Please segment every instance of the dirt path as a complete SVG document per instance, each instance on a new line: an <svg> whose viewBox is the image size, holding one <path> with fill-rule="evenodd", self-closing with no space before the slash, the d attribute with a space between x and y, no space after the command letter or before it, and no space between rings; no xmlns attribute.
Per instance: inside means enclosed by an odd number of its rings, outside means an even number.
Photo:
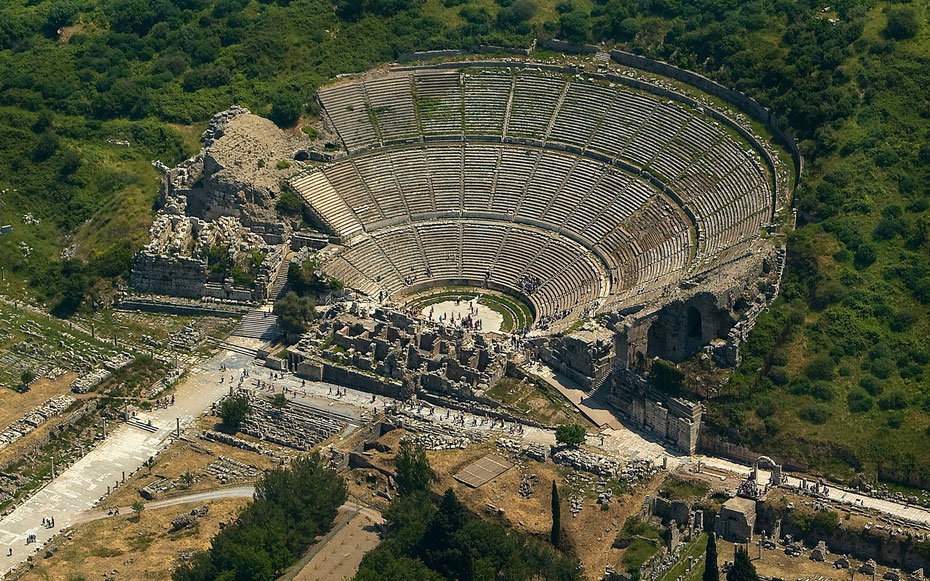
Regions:
<svg viewBox="0 0 930 581"><path fill-rule="evenodd" d="M158 509L183 504L230 498L252 498L255 490L253 486L242 486L208 491L181 496L158 501L149 502L144 504L145 509ZM78 518L74 524L81 524L110 517L115 515L106 511L99 511L95 512L88 512ZM117 507L120 514L124 515L132 512L132 508L128 506Z"/></svg>

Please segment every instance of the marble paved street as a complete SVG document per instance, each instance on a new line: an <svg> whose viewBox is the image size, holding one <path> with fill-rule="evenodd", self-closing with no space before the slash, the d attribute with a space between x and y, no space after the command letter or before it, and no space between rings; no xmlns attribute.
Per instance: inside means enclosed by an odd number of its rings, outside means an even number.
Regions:
<svg viewBox="0 0 930 581"><path fill-rule="evenodd" d="M50 483L0 521L0 574L4 575L32 554L40 552L43 545L60 530L79 521L81 513L93 508L108 491L107 486L115 487L125 471L127 478L141 467L144 462L164 449L174 438L177 417L181 420L182 429L210 408L211 404L228 391L228 383L219 383L221 363L237 369L251 367L251 358L235 353L223 352L192 369L176 392L176 404L170 407L138 414L137 419L145 423L151 422L156 431L152 432L124 423L111 423L108 438L74 464L62 472ZM52 518L56 519L54 530L41 525L43 518ZM37 542L26 545L25 541L30 534L36 535ZM14 553L8 556L10 547Z"/></svg>
<svg viewBox="0 0 930 581"><path fill-rule="evenodd" d="M826 496L831 500L848 505L871 509L930 527L930 511L922 507L869 496L841 488L829 482L825 482L827 490ZM723 459L703 456L695 456L694 461L700 460L705 466L711 466L743 476L748 476L751 469L746 466ZM802 482L800 478L788 475L786 485L800 490ZM767 483L770 478L770 473L765 470L759 469L758 482ZM809 485L815 480L808 480Z"/></svg>

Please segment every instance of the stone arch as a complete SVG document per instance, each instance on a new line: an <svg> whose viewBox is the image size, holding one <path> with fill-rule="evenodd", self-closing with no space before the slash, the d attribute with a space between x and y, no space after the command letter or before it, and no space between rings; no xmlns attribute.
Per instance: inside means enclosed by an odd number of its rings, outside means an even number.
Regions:
<svg viewBox="0 0 930 581"><path fill-rule="evenodd" d="M686 318L686 337L691 340L696 340L701 341L703 337L703 318L699 310L693 306L688 306Z"/></svg>

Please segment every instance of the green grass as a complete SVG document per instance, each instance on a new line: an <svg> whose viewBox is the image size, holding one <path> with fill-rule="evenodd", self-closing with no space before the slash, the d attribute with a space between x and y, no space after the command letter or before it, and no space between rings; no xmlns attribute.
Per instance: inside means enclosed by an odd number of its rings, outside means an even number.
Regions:
<svg viewBox="0 0 930 581"><path fill-rule="evenodd" d="M682 553L680 560L662 576L658 581L677 581L681 576L681 581L689 581L700 579L703 573L704 567L700 565L693 567L690 572L686 572L688 564L688 556L692 557L696 561L705 554L708 538L706 534L701 534L698 538L691 542L688 546Z"/></svg>
<svg viewBox="0 0 930 581"><path fill-rule="evenodd" d="M666 499L675 500L686 500L694 498L703 498L707 493L709 489L708 487L698 483L675 480L667 480L663 487L659 490L659 495Z"/></svg>

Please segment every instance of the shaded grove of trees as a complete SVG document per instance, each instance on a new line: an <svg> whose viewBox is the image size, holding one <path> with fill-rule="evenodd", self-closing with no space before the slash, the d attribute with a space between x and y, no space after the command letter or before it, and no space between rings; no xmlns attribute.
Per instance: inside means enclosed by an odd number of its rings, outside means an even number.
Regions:
<svg viewBox="0 0 930 581"><path fill-rule="evenodd" d="M327 531L336 515L337 510L346 500L347 492L344 480L326 466L318 452L293 460L289 468L267 472L256 486L254 500L236 520L216 535L209 550L195 554L191 561L180 566L171 577L176 581L210 581L219 579L233 581L269 581L276 578L305 552L317 536Z"/></svg>
<svg viewBox="0 0 930 581"><path fill-rule="evenodd" d="M527 580L582 580L580 565L577 560L561 553L542 541L510 530L499 524L485 521L470 513L450 487L436 503L430 493L431 471L422 448L409 446L402 448L397 461L397 481L406 483L384 514L387 530L380 545L364 557L355 581L405 581L453 579L468 580L490 579Z"/></svg>

